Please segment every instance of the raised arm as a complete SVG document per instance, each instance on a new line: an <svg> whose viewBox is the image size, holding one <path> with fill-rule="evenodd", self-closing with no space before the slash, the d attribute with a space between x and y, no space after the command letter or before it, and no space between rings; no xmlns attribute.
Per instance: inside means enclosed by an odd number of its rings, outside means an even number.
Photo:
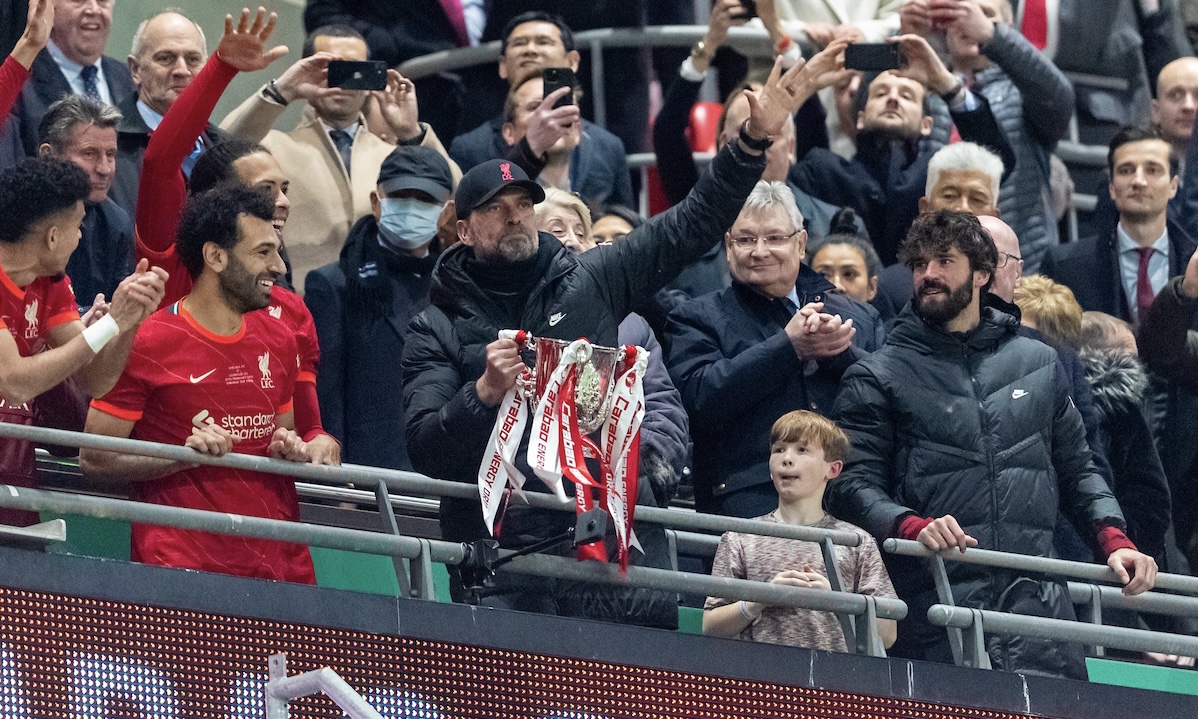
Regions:
<svg viewBox="0 0 1198 719"><path fill-rule="evenodd" d="M54 19L54 0L35 0L29 4L26 28L18 40L12 52L0 67L0 122L9 115L18 98L29 75L32 64L37 55L46 45Z"/></svg>

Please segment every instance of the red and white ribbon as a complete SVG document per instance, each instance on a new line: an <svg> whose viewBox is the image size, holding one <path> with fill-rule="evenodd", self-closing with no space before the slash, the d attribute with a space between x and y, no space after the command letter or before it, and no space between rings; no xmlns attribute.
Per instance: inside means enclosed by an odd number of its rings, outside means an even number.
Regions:
<svg viewBox="0 0 1198 719"><path fill-rule="evenodd" d="M641 347L625 346L625 372L618 378L612 403L611 413L601 430L602 461L606 475L605 507L612 517L618 543L618 556L621 569L626 571L630 544L644 553L632 529L638 492L639 431L645 412L643 379L650 353Z"/></svg>
<svg viewBox="0 0 1198 719"><path fill-rule="evenodd" d="M487 450L478 475L478 485L485 523L492 536L496 535L497 519L506 496L513 487L518 492L523 486L524 476L514 463L528 418L528 411L523 383L519 380L507 392L500 404L496 422L487 445ZM500 330L499 339L512 339L522 346L527 336L523 330Z"/></svg>
<svg viewBox="0 0 1198 719"><path fill-rule="evenodd" d="M540 400L533 414L533 426L526 458L533 471L553 492L562 502L567 499L562 482L563 470L562 453L564 444L571 444L570 450L581 452L581 446L571 435L563 444L563 411L568 419L573 417L574 408L572 396L568 408L563 409L562 393L563 385L570 376L575 382L579 369L591 358L591 346L584 338L573 342L561 353L559 363L546 383ZM572 460L572 469L577 468L578 460Z"/></svg>

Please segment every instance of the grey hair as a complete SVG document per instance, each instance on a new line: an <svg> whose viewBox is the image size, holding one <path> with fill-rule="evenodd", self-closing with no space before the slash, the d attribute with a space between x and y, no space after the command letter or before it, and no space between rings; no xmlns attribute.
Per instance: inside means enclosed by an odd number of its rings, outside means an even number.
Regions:
<svg viewBox="0 0 1198 719"><path fill-rule="evenodd" d="M797 231L804 228L804 219L796 203L793 192L785 182L760 180L746 199L743 210L754 213L767 211L777 206L783 206Z"/></svg>
<svg viewBox="0 0 1198 719"><path fill-rule="evenodd" d="M130 53L131 57L135 58L139 58L143 49L144 36L144 32L150 21L165 14L175 14L183 17L193 24L200 36L202 52L206 59L208 54L207 49L206 37L202 28L197 22L189 17L179 9L175 8L168 8L158 12L142 21L138 26L132 41Z"/></svg>
<svg viewBox="0 0 1198 719"><path fill-rule="evenodd" d="M943 147L935 153L929 161L925 191L925 196L930 196L943 171L956 171L973 170L980 171L990 178L994 200L997 205L1004 166L999 156L980 145L970 142L957 142Z"/></svg>
<svg viewBox="0 0 1198 719"><path fill-rule="evenodd" d="M40 122L38 130L39 141L50 145L55 152L62 152L71 144L74 127L80 125L90 125L105 129L115 129L123 116L117 108L80 95L69 94L51 104Z"/></svg>

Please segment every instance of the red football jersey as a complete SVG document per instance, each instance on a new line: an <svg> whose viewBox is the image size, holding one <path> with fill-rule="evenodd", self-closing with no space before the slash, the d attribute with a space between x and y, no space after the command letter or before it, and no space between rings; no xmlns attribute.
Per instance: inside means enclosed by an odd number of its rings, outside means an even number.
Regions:
<svg viewBox="0 0 1198 719"><path fill-rule="evenodd" d="M30 356L49 348L48 335L54 328L79 319L75 297L68 278L39 277L24 288L19 288L4 271L0 268L0 329L7 329L16 343L20 356ZM27 487L35 487L36 463L33 443L22 440L0 438L0 482ZM0 398L0 421L29 425L33 423L33 402L11 407ZM38 513L9 509L0 509L0 523L27 527L40 521Z"/></svg>
<svg viewBox="0 0 1198 719"><path fill-rule="evenodd" d="M300 296L288 290L276 286L272 288L270 305L263 311L276 320L285 323L286 331L293 333L297 343L299 355L299 373L296 381L315 383L320 351L314 321L308 308Z"/></svg>
<svg viewBox="0 0 1198 719"><path fill-rule="evenodd" d="M126 369L112 392L91 404L95 409L135 423L130 437L182 446L195 425L216 423L236 436L234 451L268 457L269 444L276 428L276 416L290 410L298 366L295 332L263 311L245 314L238 334L218 337L200 325L182 306L181 301L153 314L140 327ZM132 528L132 559L140 562L312 584L316 579L308 549L303 545L136 524ZM132 498L151 503L296 521L300 515L294 480L278 475L201 465L152 481L131 484Z"/></svg>

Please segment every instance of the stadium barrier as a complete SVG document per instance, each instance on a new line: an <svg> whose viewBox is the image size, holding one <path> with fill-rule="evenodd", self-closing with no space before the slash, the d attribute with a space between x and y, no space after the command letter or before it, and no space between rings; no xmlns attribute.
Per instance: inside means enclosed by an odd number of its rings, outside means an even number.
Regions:
<svg viewBox="0 0 1198 719"><path fill-rule="evenodd" d="M474 553L470 545L399 535L393 515L388 523L391 534L150 504L115 498L0 485L0 506L33 511L88 516L304 544L312 546L396 557L397 577L407 596L432 599L432 562L458 566L472 561ZM616 566L545 555L515 556L498 571L605 584L692 593L833 612L839 617L849 650L874 656L886 656L877 629L877 619L902 620L908 611L903 601L846 592L836 571L829 571L833 592L669 570L632 566L622 575ZM0 437L19 438L41 443L86 448L271 473L334 485L375 484L382 509L391 510L390 490L479 499L474 485L435 480L416 473L353 466L348 468L304 464L234 453L219 457L199 454L185 447L0 422ZM820 543L831 570L835 568L834 545L856 546L860 541L856 533L720 517L638 506L637 519L681 527L763 534ZM550 496L527 491L529 504L574 513L573 503L560 503ZM401 558L413 562L410 577L404 569ZM500 549L501 560L513 553Z"/></svg>

